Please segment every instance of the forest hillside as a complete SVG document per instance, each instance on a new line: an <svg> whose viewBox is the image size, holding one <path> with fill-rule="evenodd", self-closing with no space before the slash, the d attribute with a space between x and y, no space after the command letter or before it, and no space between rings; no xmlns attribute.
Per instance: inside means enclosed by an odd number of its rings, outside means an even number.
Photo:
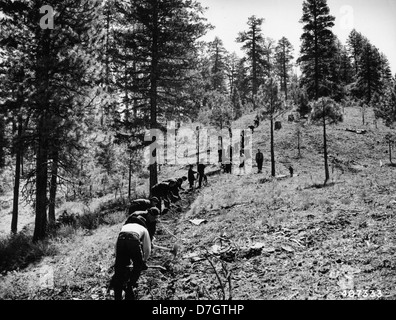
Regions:
<svg viewBox="0 0 396 320"><path fill-rule="evenodd" d="M395 234L395 169L389 161L388 146L382 141L389 129L380 123L375 127L371 110L366 111L367 125L362 125L360 107L345 108L344 122L328 129L329 155L334 159L329 183L323 187L324 176L321 127L308 126L301 136L301 153L299 158L294 130L296 125L282 118L282 128L275 133L277 179L270 176L268 135L270 122L265 121L254 131L254 150L260 147L265 155L263 174L257 174L255 166L252 173L240 176L221 173L208 177L208 185L199 190L182 193L182 201L174 205L169 213L161 217L156 243L170 248L177 243L181 249L176 257L167 251L155 250L148 264L156 267L144 271L139 281L138 299L256 299L345 299L350 289L358 290L361 299L395 299L395 267L393 257L396 249ZM40 259L26 267L3 273L0 290L2 299L112 299L112 292L106 292L114 261L114 245L125 215L125 207L120 200L104 198L98 200L97 208L91 207L92 212L97 211L102 218L98 226L92 229L63 226L64 235L58 235L46 243L48 252ZM161 178L183 174L187 168L168 168L161 171ZM241 125L250 123L255 115L246 115L239 120ZM359 134L345 129L365 129L366 134ZM294 167L294 177L289 176L288 165Z"/></svg>

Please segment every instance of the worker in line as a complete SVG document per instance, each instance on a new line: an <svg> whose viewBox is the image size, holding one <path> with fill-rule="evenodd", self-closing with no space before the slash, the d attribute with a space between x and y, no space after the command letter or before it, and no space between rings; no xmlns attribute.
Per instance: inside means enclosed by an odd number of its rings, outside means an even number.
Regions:
<svg viewBox="0 0 396 320"><path fill-rule="evenodd" d="M136 199L131 201L128 210L128 215L130 215L137 211L143 211L147 210L152 207L157 207L159 203L159 199L156 197L152 197L148 200L149 199Z"/></svg>
<svg viewBox="0 0 396 320"><path fill-rule="evenodd" d="M134 296L132 288L137 286L137 282L142 271L147 267L146 263L150 256L151 252L151 241L144 217L136 217L138 218L128 220L130 221L123 225L118 236L116 244L115 271L111 284L114 289L114 296L115 300L122 300L122 291L125 290L125 299L130 300L134 299ZM133 265L132 269L128 268L132 260Z"/></svg>

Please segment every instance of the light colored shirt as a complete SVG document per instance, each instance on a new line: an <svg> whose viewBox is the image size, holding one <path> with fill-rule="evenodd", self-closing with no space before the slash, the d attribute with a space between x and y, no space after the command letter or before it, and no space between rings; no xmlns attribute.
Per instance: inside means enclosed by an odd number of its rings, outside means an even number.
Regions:
<svg viewBox="0 0 396 320"><path fill-rule="evenodd" d="M148 259L151 253L151 242L149 234L146 228L139 224L135 223L129 223L124 225L123 225L120 232L135 233L139 235L139 238L142 244L143 250L143 260L145 263Z"/></svg>

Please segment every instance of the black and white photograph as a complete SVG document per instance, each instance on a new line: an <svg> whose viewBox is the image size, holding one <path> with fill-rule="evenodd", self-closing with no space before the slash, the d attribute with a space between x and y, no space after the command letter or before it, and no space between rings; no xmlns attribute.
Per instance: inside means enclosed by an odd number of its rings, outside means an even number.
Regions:
<svg viewBox="0 0 396 320"><path fill-rule="evenodd" d="M0 0L0 300L74 300L132 300L135 304L144 302L147 316L169 316L180 318L192 316L253 316L250 302L282 300L306 301L396 300L396 0Z"/></svg>

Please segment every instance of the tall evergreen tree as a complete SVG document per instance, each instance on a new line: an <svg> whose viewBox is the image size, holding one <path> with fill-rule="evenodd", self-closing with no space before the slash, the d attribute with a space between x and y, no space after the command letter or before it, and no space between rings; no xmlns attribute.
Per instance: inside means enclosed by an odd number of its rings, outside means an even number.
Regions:
<svg viewBox="0 0 396 320"><path fill-rule="evenodd" d="M229 87L229 94L231 99L232 107L232 115L233 119L239 118L242 114L243 103L244 97L248 94L248 90L247 83L248 79L245 73L245 69L241 60L234 52L227 57L227 63L226 67Z"/></svg>
<svg viewBox="0 0 396 320"><path fill-rule="evenodd" d="M280 78L281 88L285 95L285 99L288 100L288 85L290 76L290 72L292 68L293 51L293 47L289 40L285 37L282 37L278 42L275 50L276 68L276 72L279 78Z"/></svg>
<svg viewBox="0 0 396 320"><path fill-rule="evenodd" d="M264 76L268 73L268 69L267 54L264 44L265 40L263 36L261 26L264 20L263 18L258 18L255 16L250 16L247 23L249 28L248 31L240 32L236 40L238 42L243 44L242 49L246 52L246 56L245 60L249 63L249 70L251 85L251 92L253 98L257 94L259 86L263 83Z"/></svg>
<svg viewBox="0 0 396 320"><path fill-rule="evenodd" d="M209 60L211 64L212 80L212 90L216 90L220 92L226 92L226 66L227 52L225 48L221 39L217 37L215 37L214 41L208 44L209 48L208 47L209 55Z"/></svg>
<svg viewBox="0 0 396 320"><path fill-rule="evenodd" d="M265 83L260 87L259 93L257 97L257 102L262 108L262 115L270 120L270 144L271 166L271 175L275 178L276 172L275 156L274 137L274 123L277 117L280 116L284 106L279 96L279 92L278 87L275 80L271 77L272 78L267 79Z"/></svg>
<svg viewBox="0 0 396 320"><path fill-rule="evenodd" d="M189 68L189 61L193 59L196 48L196 40L202 36L206 31L207 26L202 18L203 8L198 2L177 0L172 1L158 0L138 0L133 2L133 9L129 14L130 18L141 26L141 32L134 34L136 54L141 61L139 81L136 85L136 89L141 91L149 106L150 129L157 129L161 127L158 116L165 117L166 109L172 107L170 103L178 90L182 88L186 81L186 72ZM150 167L150 188L157 183L157 151L154 147L151 154Z"/></svg>
<svg viewBox="0 0 396 320"><path fill-rule="evenodd" d="M364 45L369 41L362 34L356 31L356 29L353 29L349 35L347 40L348 50L353 61L354 69L355 70L354 75L356 76L358 72L358 66L360 57L363 51L363 49Z"/></svg>
<svg viewBox="0 0 396 320"><path fill-rule="evenodd" d="M300 83L306 87L310 99L317 99L322 96L330 96L328 75L330 74L330 64L334 55L334 36L331 29L334 25L335 18L330 15L330 11L326 0L307 0L303 2L303 15L300 22L304 24L303 29L303 33L301 37L302 42L300 52L300 56L297 61L301 66L302 75Z"/></svg>
<svg viewBox="0 0 396 320"><path fill-rule="evenodd" d="M376 118L380 118L383 119L386 126L391 127L396 121L396 75L388 84L386 88L384 93L374 99L374 110Z"/></svg>
<svg viewBox="0 0 396 320"><path fill-rule="evenodd" d="M330 71L329 75L330 97L339 102L346 97L347 93L348 93L346 88L353 82L353 67L351 63L350 58L347 51L345 47L335 35L334 40L334 53L332 61L330 63Z"/></svg>
<svg viewBox="0 0 396 320"><path fill-rule="evenodd" d="M366 104L369 104L376 93L380 94L383 87L382 78L382 71L383 73L381 57L379 50L368 42L364 44L362 52L359 59L356 86L358 98L364 99Z"/></svg>
<svg viewBox="0 0 396 320"><path fill-rule="evenodd" d="M22 1L6 2L2 8L6 15L13 18L8 21L7 27L13 30L18 30L18 21L23 21L23 32L17 32L8 35L8 46L14 43L21 44L20 50L29 62L29 71L32 75L30 79L31 93L28 98L27 104L34 128L34 133L31 138L36 153L36 164L33 181L35 185L35 208L36 214L33 241L45 238L47 229L47 207L56 195L56 179L51 179L52 187L48 198L48 190L49 178L56 176L56 170L60 153L67 142L64 138L62 128L70 119L81 122L87 110L82 110L82 99L86 94L86 90L91 87L94 81L98 79L96 60L96 44L100 38L100 32L96 21L101 3L97 1L87 2L81 1L71 4L67 1L57 2L35 0L30 2ZM54 28L47 28L41 23L43 18L40 10L46 4L56 9ZM73 116L80 111L79 120ZM49 165L52 161L52 174L48 174L51 170ZM55 220L53 215L50 220Z"/></svg>
<svg viewBox="0 0 396 320"><path fill-rule="evenodd" d="M312 102L310 118L312 123L323 126L323 151L324 157L325 177L324 186L330 178L328 162L327 132L327 126L330 124L336 124L343 121L343 117L339 106L333 99L326 97L322 97L316 101Z"/></svg>

